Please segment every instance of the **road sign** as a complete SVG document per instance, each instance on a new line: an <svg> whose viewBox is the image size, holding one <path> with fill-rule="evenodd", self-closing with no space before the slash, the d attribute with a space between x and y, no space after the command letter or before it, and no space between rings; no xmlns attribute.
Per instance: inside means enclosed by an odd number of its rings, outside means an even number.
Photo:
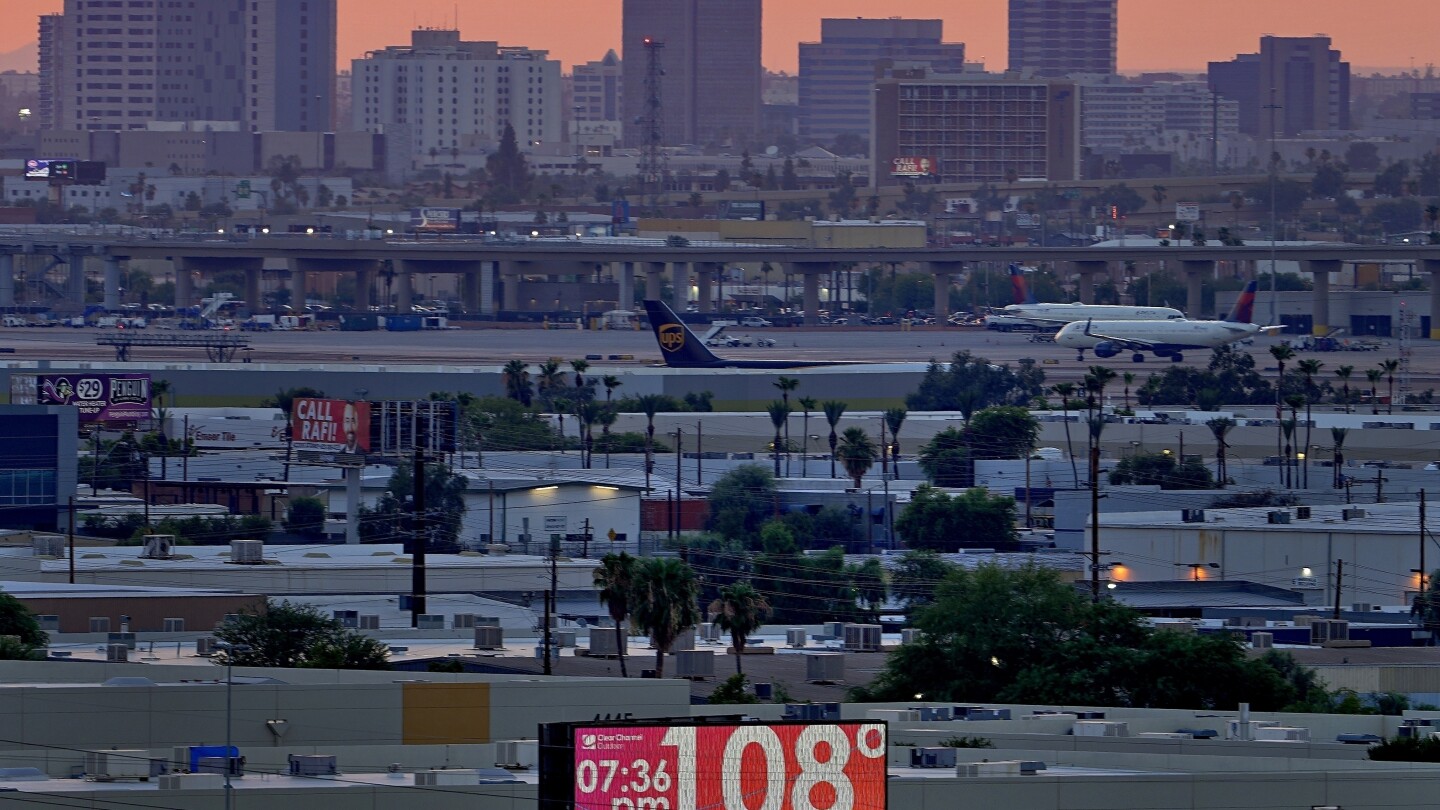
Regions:
<svg viewBox="0 0 1440 810"><path fill-rule="evenodd" d="M1200 220L1200 207L1198 203L1181 202L1176 204L1176 220L1183 222L1195 222Z"/></svg>
<svg viewBox="0 0 1440 810"><path fill-rule="evenodd" d="M235 190L236 199L248 199L251 194L251 184L249 180L242 180L237 182Z"/></svg>

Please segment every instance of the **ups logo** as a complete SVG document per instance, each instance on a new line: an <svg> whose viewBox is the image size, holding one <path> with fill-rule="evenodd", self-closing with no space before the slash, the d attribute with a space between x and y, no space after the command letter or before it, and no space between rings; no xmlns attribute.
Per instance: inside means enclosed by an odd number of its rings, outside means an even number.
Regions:
<svg viewBox="0 0 1440 810"><path fill-rule="evenodd" d="M683 347L685 340L683 327L678 324L666 324L661 326L658 339L662 349L668 352L676 352Z"/></svg>

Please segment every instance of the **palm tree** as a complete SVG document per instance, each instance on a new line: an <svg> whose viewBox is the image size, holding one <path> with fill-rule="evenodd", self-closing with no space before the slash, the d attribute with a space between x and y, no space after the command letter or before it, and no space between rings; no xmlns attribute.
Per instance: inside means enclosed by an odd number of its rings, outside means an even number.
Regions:
<svg viewBox="0 0 1440 810"><path fill-rule="evenodd" d="M830 400L822 403L822 409L830 428L828 439L829 440L831 468L830 472L832 479L836 477L836 452L838 443L837 426L847 407L845 402Z"/></svg>
<svg viewBox="0 0 1440 810"><path fill-rule="evenodd" d="M1394 393L1394 378L1395 372L1400 368L1400 361L1397 359L1388 359L1380 362L1380 365L1387 377L1388 383L1389 398L1388 413L1393 415L1393 409L1395 400Z"/></svg>
<svg viewBox="0 0 1440 810"><path fill-rule="evenodd" d="M611 402L614 390L624 384L616 375L606 375L602 377L601 383L605 390L606 398L605 400L607 404Z"/></svg>
<svg viewBox="0 0 1440 810"><path fill-rule="evenodd" d="M1277 362L1278 368L1278 375L1275 390L1275 400L1276 420L1280 419L1282 414L1281 405L1283 394L1286 362L1295 356L1294 350L1288 344L1282 343L1270 347L1269 352ZM1277 430L1277 454L1284 455L1281 450L1283 443L1283 438Z"/></svg>
<svg viewBox="0 0 1440 810"><path fill-rule="evenodd" d="M564 415L556 406L556 401L561 395L561 390L564 385L563 375L561 371L559 361L553 359L543 362L538 368L538 393L547 411L554 414L557 418L557 428L563 440L564 434L564 429L563 425Z"/></svg>
<svg viewBox="0 0 1440 810"><path fill-rule="evenodd" d="M1089 371L1084 378L1084 383L1087 393L1087 404L1090 410L1089 419L1092 423L1092 441L1098 442L1098 436L1093 428L1094 421L1098 418L1104 418L1097 416L1103 407L1103 397L1106 386L1118 376L1116 372L1104 366L1091 366Z"/></svg>
<svg viewBox="0 0 1440 810"><path fill-rule="evenodd" d="M1061 398L1062 412L1062 420L1065 427L1067 450L1072 468L1072 485L1078 489L1078 469L1073 451L1073 445L1068 417L1068 404L1076 389L1075 383L1056 383L1051 389L1055 393Z"/></svg>
<svg viewBox="0 0 1440 810"><path fill-rule="evenodd" d="M890 432L891 441L890 456L895 478L898 479L898 462L900 451L900 445L898 441L898 434L908 414L907 408L902 407L898 407L883 411L883 419ZM884 455L882 451L882 460Z"/></svg>
<svg viewBox="0 0 1440 810"><path fill-rule="evenodd" d="M804 435L802 437L802 478L808 477L808 421L811 411L817 408L818 402L812 397L799 397L797 401L803 412L802 430Z"/></svg>
<svg viewBox="0 0 1440 810"><path fill-rule="evenodd" d="M692 568L677 558L652 558L642 559L636 566L632 608L635 625L648 634L656 651L656 678L664 678L664 657L682 632L696 625L700 618L698 606L699 584Z"/></svg>
<svg viewBox="0 0 1440 810"><path fill-rule="evenodd" d="M625 624L630 615L635 589L635 576L638 560L623 552L606 554L601 560L601 565L593 571L593 581L600 601L606 608L617 629L617 634L622 636L626 633ZM617 651L622 677L628 677L625 656L626 645L621 638L617 638Z"/></svg>
<svg viewBox="0 0 1440 810"><path fill-rule="evenodd" d="M576 419L580 429L582 446L582 467L589 470L593 463L593 427L600 419L602 411L608 410L604 405L591 401L585 401L577 404L575 412Z"/></svg>
<svg viewBox="0 0 1440 810"><path fill-rule="evenodd" d="M584 372L587 371L590 366L589 362L584 359L576 359L569 362L575 374L575 384L576 388L583 388L585 384Z"/></svg>
<svg viewBox="0 0 1440 810"><path fill-rule="evenodd" d="M1348 434L1348 428L1332 427L1331 431L1334 448L1333 455L1333 486L1337 489L1341 487L1342 476L1342 470L1344 463L1343 446Z"/></svg>
<svg viewBox="0 0 1440 810"><path fill-rule="evenodd" d="M1282 430L1285 430L1285 442L1284 451L1287 486L1293 486L1297 483L1294 479L1292 459L1294 458L1292 451L1294 434L1298 424L1298 409L1305 404L1306 398L1302 395L1294 394L1286 397L1285 403L1290 409L1291 415L1288 420L1282 420ZM1285 428L1288 422L1288 429Z"/></svg>
<svg viewBox="0 0 1440 810"><path fill-rule="evenodd" d="M528 368L528 364L521 360L516 359L508 362L503 369L503 375L506 389L507 397L514 399L527 407L532 403L532 389Z"/></svg>
<svg viewBox="0 0 1440 810"><path fill-rule="evenodd" d="M781 468L780 463L782 452L782 443L787 443L783 436L783 431L788 422L790 411L789 406L781 402L777 401L769 404L767 410L775 430L775 435L773 443L774 473L777 478L781 476Z"/></svg>
<svg viewBox="0 0 1440 810"><path fill-rule="evenodd" d="M614 407L608 403L600 409L597 421L602 427L602 441L605 449L606 469L610 469L611 440L610 442L611 428L617 420L618 415Z"/></svg>
<svg viewBox="0 0 1440 810"><path fill-rule="evenodd" d="M1304 377L1306 402L1306 431L1305 446L1308 448L1313 446L1312 438L1313 422L1311 406L1318 393L1314 384L1314 379L1324 365L1321 361L1312 359L1304 359L1297 362L1297 368ZM1308 470L1311 454L1307 452L1305 460L1302 466L1302 487L1308 487Z"/></svg>
<svg viewBox="0 0 1440 810"><path fill-rule="evenodd" d="M858 427L846 428L840 441L837 453L842 464L857 490L861 487L862 478L869 471L879 454L878 447L863 429Z"/></svg>
<svg viewBox="0 0 1440 810"><path fill-rule="evenodd" d="M716 625L730 633L735 656L737 674L743 674L742 661L748 636L760 627L771 616L771 607L765 597L757 591L749 581L739 581L721 588L717 599L708 607Z"/></svg>
<svg viewBox="0 0 1440 810"><path fill-rule="evenodd" d="M1373 368L1365 371L1366 378L1370 385L1370 396L1372 404L1372 415L1378 415L1378 385L1385 373L1382 368Z"/></svg>
<svg viewBox="0 0 1440 810"><path fill-rule="evenodd" d="M1334 373L1342 382L1342 401L1344 408L1344 413L1350 414L1350 394L1349 381L1354 370L1354 367L1350 365L1344 365L1337 368Z"/></svg>
<svg viewBox="0 0 1440 810"><path fill-rule="evenodd" d="M1229 431L1235 427L1236 423L1232 418L1218 417L1208 420L1207 424L1215 438L1217 443L1217 477L1220 488L1224 488L1228 481L1228 474L1226 460L1226 452L1227 448L1226 437Z"/></svg>
<svg viewBox="0 0 1440 810"><path fill-rule="evenodd" d="M1125 372L1122 376L1124 384L1124 389L1125 407L1126 411L1131 411L1131 398L1130 394L1132 385L1136 378L1135 374L1131 372Z"/></svg>
<svg viewBox="0 0 1440 810"><path fill-rule="evenodd" d="M637 406L647 417L645 466L646 474L646 488L650 487L650 477L653 472L653 450L655 430L654 423L654 418L663 406L663 400L660 395L652 394L646 394L637 398Z"/></svg>
<svg viewBox="0 0 1440 810"><path fill-rule="evenodd" d="M170 381L161 379L152 381L150 386L152 399L155 403L153 414L154 420L158 426L155 431L159 440L161 451L162 470L161 474L162 480L168 478L169 441L165 431L169 413L170 399L173 393L173 387ZM182 437L183 441L190 437Z"/></svg>
<svg viewBox="0 0 1440 810"><path fill-rule="evenodd" d="M789 392L796 390L800 382L799 379L781 376L773 385L782 393L782 401L789 414ZM784 431L786 458L786 475L790 472L790 447L787 421L784 427Z"/></svg>

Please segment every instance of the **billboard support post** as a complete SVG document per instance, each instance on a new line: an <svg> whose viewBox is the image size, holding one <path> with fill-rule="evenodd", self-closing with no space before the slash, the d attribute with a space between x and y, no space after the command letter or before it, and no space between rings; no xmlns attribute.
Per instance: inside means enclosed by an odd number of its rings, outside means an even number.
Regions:
<svg viewBox="0 0 1440 810"><path fill-rule="evenodd" d="M423 441L417 441L414 449L413 502L412 597L412 627L418 627L419 616L426 613L426 561L427 531L425 515L425 460Z"/></svg>
<svg viewBox="0 0 1440 810"><path fill-rule="evenodd" d="M361 468L351 466L344 468L347 508L346 534L345 541L347 545L360 544L359 529L360 504L361 496Z"/></svg>

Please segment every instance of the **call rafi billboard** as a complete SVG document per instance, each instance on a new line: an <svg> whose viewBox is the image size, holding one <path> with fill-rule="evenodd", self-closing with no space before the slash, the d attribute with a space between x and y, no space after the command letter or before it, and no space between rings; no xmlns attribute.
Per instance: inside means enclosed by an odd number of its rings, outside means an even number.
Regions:
<svg viewBox="0 0 1440 810"><path fill-rule="evenodd" d="M35 377L36 403L42 405L61 405L74 406L79 409L79 420L82 424L104 422L134 422L151 418L151 382L149 374L42 374Z"/></svg>

